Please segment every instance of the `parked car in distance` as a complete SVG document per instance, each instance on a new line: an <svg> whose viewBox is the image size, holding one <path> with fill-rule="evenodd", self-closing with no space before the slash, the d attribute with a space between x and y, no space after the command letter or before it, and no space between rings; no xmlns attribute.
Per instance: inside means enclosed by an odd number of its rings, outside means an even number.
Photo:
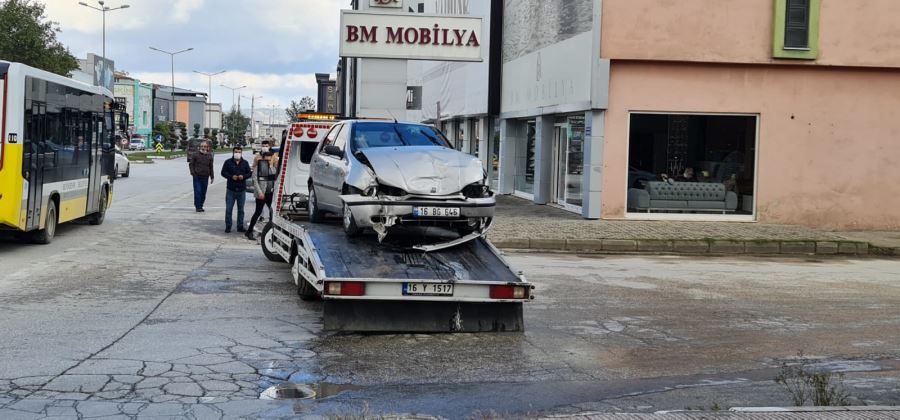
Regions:
<svg viewBox="0 0 900 420"><path fill-rule="evenodd" d="M134 150L141 151L147 150L146 149L146 145L145 147L144 139L140 138L132 138L131 140L130 138L129 150L136 151Z"/></svg>
<svg viewBox="0 0 900 420"><path fill-rule="evenodd" d="M115 153L115 176L130 177L130 162L121 149L116 148Z"/></svg>
<svg viewBox="0 0 900 420"><path fill-rule="evenodd" d="M483 235L492 223L496 200L488 185L482 163L478 158L453 149L440 131L426 124L365 120L342 122L334 126L317 148L310 166L309 197L310 222L320 223L325 212L341 215L345 233L350 236L358 235L362 229L371 228L383 239L391 227L415 225L439 226L457 231L462 239L454 242L461 243Z"/></svg>

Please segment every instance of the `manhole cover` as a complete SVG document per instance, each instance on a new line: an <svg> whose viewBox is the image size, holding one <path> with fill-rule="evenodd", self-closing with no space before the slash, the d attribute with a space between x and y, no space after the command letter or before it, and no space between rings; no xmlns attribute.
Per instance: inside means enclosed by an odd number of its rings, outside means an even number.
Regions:
<svg viewBox="0 0 900 420"><path fill-rule="evenodd" d="M267 388L260 396L261 399L273 400L290 399L311 399L316 397L316 391L311 387L305 384L280 384Z"/></svg>

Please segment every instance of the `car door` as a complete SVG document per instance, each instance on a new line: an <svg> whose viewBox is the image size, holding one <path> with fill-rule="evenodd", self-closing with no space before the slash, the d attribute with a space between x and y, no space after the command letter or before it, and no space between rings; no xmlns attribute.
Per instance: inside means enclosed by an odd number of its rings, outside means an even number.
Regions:
<svg viewBox="0 0 900 420"><path fill-rule="evenodd" d="M310 177L312 185L315 190L319 207L325 210L332 211L336 210L333 206L335 194L333 194L333 182L329 180L331 174L329 173L330 167L334 160L324 152L326 146L334 144L338 135L344 124L338 124L327 134L321 143L310 165Z"/></svg>
<svg viewBox="0 0 900 420"><path fill-rule="evenodd" d="M325 154L326 163L325 174L326 172L325 182L328 186L329 193L332 194L328 199L331 206L337 211L342 211L343 207L343 202L340 197L345 183L345 178L348 171L348 160L345 151L347 147L347 143L351 129L351 125L346 125L338 134L332 145L340 150L340 154L337 155Z"/></svg>

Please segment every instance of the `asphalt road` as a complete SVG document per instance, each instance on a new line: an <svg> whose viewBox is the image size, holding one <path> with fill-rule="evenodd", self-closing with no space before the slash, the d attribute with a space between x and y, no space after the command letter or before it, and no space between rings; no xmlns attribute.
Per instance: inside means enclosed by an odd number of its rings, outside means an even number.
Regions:
<svg viewBox="0 0 900 420"><path fill-rule="evenodd" d="M321 304L298 299L286 265L266 261L256 244L236 233L224 234L224 183L220 177L210 189L206 213L195 213L185 161L180 160L133 166L130 178L116 181L114 203L103 226L76 224L60 227L55 241L47 247L0 241L0 418L109 415L192 416L199 418L317 414L332 416L421 413L454 418L574 413L583 411L622 412L791 405L791 395L773 381L784 361L794 361L801 351L819 371L843 374L843 386L852 404L893 405L900 401L900 261L869 259L760 259L514 254L509 260L537 285L537 299L525 306L526 333L437 335L367 335L322 333ZM319 399L268 401L258 397L268 386L285 382L313 384Z"/></svg>

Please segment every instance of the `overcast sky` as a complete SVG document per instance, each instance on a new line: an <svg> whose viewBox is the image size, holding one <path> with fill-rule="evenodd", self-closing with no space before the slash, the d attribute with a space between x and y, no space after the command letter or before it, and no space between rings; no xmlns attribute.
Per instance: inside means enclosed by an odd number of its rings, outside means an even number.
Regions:
<svg viewBox="0 0 900 420"><path fill-rule="evenodd" d="M314 72L335 74L338 49L339 9L349 6L349 0L107 0L105 5L112 8L128 3L131 8L108 12L106 28L106 56L115 61L117 71L125 71L142 81L170 85L170 56L150 50L149 46L171 51L195 49L175 56L175 83L177 87L206 92L208 88L208 77L191 72L195 70L211 73L222 70L228 72L213 78L212 99L229 109L232 102L232 91L218 85L223 84L235 87L247 85L241 92L245 96L264 96L255 103L270 110L263 114L257 112L257 119L268 118L272 105L277 104L281 110L293 100L306 96L316 97ZM85 58L88 52L100 55L102 47L101 13L79 5L77 0L39 0L46 4L47 18L58 22L62 32L57 36L77 58ZM241 108L249 113L250 100L242 99ZM283 111L278 110L275 118L284 118ZM89 4L99 7L94 0L84 0Z"/></svg>

